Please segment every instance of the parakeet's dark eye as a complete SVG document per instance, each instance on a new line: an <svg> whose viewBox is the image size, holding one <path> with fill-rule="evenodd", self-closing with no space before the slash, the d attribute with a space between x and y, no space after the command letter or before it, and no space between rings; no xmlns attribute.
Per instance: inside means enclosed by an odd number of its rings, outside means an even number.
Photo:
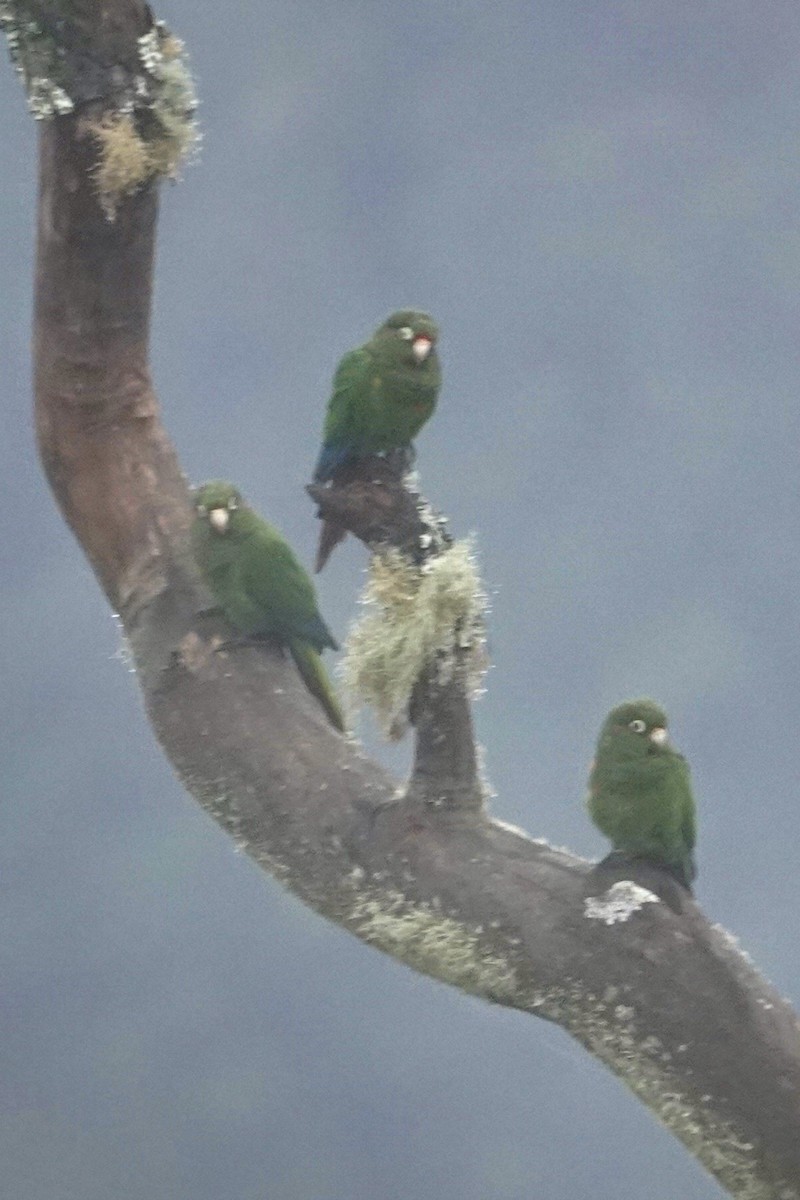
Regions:
<svg viewBox="0 0 800 1200"><path fill-rule="evenodd" d="M646 730L646 723L640 719L634 719L629 724L629 729L638 734L643 734Z"/></svg>
<svg viewBox="0 0 800 1200"><path fill-rule="evenodd" d="M397 332L399 337L404 340L411 340L414 335L413 329L408 326L404 326L399 328Z"/></svg>

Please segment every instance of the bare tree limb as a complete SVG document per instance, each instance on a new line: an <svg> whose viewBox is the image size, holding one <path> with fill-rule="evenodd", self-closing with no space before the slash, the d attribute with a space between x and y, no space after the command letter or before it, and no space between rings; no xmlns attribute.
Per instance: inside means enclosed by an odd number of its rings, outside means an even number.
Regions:
<svg viewBox="0 0 800 1200"><path fill-rule="evenodd" d="M153 730L187 788L248 853L320 913L410 966L481 997L555 1021L616 1073L735 1197L800 1199L800 1040L797 1017L718 927L655 869L612 867L600 870L490 819L477 795L474 745L464 693L444 687L427 715L418 716L416 768L409 787L401 792L385 772L332 730L279 648L219 649L221 627L200 612L207 604L186 551L190 510L186 486L160 418L149 375L147 345L157 204L153 156L139 182L119 189L110 208L98 195L99 128L141 93L141 41L153 28L149 7L140 0L42 0L38 3L3 1L0 16L21 63L52 63L53 80L23 69L29 90L59 99L42 124L35 321L36 421L42 462L61 509L125 626ZM132 132L146 146L151 133L145 111L134 110ZM349 526L370 542L375 534L351 521Z"/></svg>

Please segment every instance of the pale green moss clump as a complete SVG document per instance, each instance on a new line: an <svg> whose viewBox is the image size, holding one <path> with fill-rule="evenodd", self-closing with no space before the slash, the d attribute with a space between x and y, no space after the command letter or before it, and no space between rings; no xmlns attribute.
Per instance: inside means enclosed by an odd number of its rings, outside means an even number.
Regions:
<svg viewBox="0 0 800 1200"><path fill-rule="evenodd" d="M154 174L147 145L137 130L132 114L108 112L100 120L91 124L88 128L99 144L99 156L93 170L94 179L101 205L109 220L114 220L120 201L133 193Z"/></svg>
<svg viewBox="0 0 800 1200"><path fill-rule="evenodd" d="M341 670L346 699L353 711L365 703L371 706L385 735L396 739L405 732L409 702L416 683L425 669L434 665L440 682L445 683L459 671L470 693L477 694L486 669L485 618L487 601L470 540L455 543L417 567L393 549L373 556L361 602L367 611L349 631Z"/></svg>

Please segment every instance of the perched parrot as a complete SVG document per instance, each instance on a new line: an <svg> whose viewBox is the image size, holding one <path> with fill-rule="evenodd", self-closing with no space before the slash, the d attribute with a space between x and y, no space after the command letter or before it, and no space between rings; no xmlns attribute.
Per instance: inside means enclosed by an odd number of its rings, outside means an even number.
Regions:
<svg viewBox="0 0 800 1200"><path fill-rule="evenodd" d="M370 455L399 456L400 465L405 467L413 461L413 440L434 411L441 382L441 370L437 352L438 329L432 318L424 312L406 309L394 313L387 318L367 343L343 356L335 372L323 430L323 443L314 473L315 483L333 481L343 469ZM323 522L315 568L321 570L334 547L347 533L335 522Z"/></svg>
<svg viewBox="0 0 800 1200"><path fill-rule="evenodd" d="M693 854L695 843L695 807L688 764L668 740L666 713L652 700L640 699L626 702L613 709L602 726L589 779L588 811L595 824L611 841L614 849L627 857L647 860L667 870L689 891L696 872Z"/></svg>
<svg viewBox="0 0 800 1200"><path fill-rule="evenodd" d="M196 514L191 533L192 550L201 573L229 623L245 637L271 636L287 646L309 691L317 698L334 727L344 731L343 715L319 654L326 647L339 649L318 610L314 586L282 535L243 503L241 495L232 484L216 480L200 486L194 493Z"/></svg>

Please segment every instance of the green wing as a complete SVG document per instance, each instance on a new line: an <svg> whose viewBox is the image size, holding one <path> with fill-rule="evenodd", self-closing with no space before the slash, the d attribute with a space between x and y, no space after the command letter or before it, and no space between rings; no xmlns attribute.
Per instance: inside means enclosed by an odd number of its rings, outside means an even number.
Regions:
<svg viewBox="0 0 800 1200"><path fill-rule="evenodd" d="M685 844L689 852L694 849L696 842L696 816L695 805L688 764L683 762L683 771L684 793L682 799L682 816L681 829Z"/></svg>
<svg viewBox="0 0 800 1200"><path fill-rule="evenodd" d="M261 614L259 632L272 633L287 639L297 637L306 639L319 651L326 646L337 647L318 610L313 584L286 541L263 521L248 538L239 556L238 567L239 586L253 608Z"/></svg>
<svg viewBox="0 0 800 1200"><path fill-rule="evenodd" d="M375 365L369 352L363 347L347 353L341 360L335 373L323 431L324 444L345 445L357 439L365 418L371 391L371 383Z"/></svg>

